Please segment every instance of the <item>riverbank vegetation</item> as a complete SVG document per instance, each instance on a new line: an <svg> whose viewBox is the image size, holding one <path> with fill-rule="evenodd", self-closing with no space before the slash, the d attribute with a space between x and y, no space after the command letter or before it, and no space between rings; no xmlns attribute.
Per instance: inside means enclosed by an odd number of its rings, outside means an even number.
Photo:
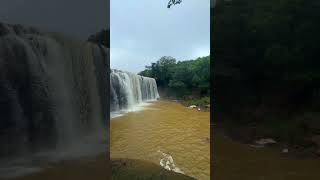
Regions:
<svg viewBox="0 0 320 180"><path fill-rule="evenodd" d="M155 78L160 92L161 97L172 99L177 99L181 101L186 105L190 105L193 104L199 106L204 106L210 104L210 56L200 57L194 60L181 61L177 61L175 58L167 56L162 56L157 62L153 63L149 66L146 66L145 70L139 73L140 75Z"/></svg>
<svg viewBox="0 0 320 180"><path fill-rule="evenodd" d="M248 0L236 0L230 1L218 0L215 8L212 10L214 14L212 27L214 36L213 40L215 79L215 107L213 115L222 123L228 124L231 134L247 134L249 140L265 137L270 137L294 149L310 149L312 155L319 151L320 143L313 139L320 135L319 107L320 103L320 66L318 46L320 25L318 21L320 17L320 3L315 0L271 0L267 1L263 0L252 1Z"/></svg>

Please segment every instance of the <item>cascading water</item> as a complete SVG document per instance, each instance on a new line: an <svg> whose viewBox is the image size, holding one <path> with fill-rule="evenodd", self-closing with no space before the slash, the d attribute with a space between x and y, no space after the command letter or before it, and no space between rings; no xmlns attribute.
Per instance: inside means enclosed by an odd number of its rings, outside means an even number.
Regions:
<svg viewBox="0 0 320 180"><path fill-rule="evenodd" d="M159 98L159 96L155 79L138 75L133 73L116 70L111 70L110 79L110 91L111 97L110 101L111 105L110 109L111 113L111 117L117 116L117 115L127 111L131 111L133 109L142 102L155 100Z"/></svg>
<svg viewBox="0 0 320 180"><path fill-rule="evenodd" d="M11 158L21 157L17 162L22 163L21 158L28 157L31 163L36 155L41 154L41 159L56 158L60 156L69 156L84 153L79 151L105 151L107 140L100 140L106 135L104 127L109 118L107 114L108 104L108 72L109 66L107 60L108 49L100 45L68 39L58 34L42 33L32 28L24 27L20 25L10 25L0 23L0 141L1 145L0 150L0 175L2 166L9 167L5 162L15 162ZM97 146L93 143L100 141Z"/></svg>

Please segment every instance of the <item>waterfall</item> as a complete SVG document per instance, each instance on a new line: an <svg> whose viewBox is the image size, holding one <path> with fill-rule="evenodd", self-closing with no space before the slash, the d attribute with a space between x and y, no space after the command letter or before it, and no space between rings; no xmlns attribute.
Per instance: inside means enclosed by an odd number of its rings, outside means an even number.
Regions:
<svg viewBox="0 0 320 180"><path fill-rule="evenodd" d="M0 143L4 145L0 147L0 157L16 157L22 155L26 156L47 150L65 148L74 144L79 144L83 143L88 148L94 148L88 144L87 137L96 136L102 138L104 134L105 125L109 117L107 116L108 80L108 72L109 66L107 61L108 49L102 46L90 43L70 39L59 34L47 33L42 33L33 28L24 27L20 25L11 25L0 23ZM95 137L96 141L102 141ZM104 151L105 146L100 150ZM83 148L75 148L79 150Z"/></svg>
<svg viewBox="0 0 320 180"><path fill-rule="evenodd" d="M133 73L112 69L110 76L110 100L111 106L110 104L111 117L115 116L115 114L119 114L123 111L127 111L132 109L141 103L146 101L155 100L159 98L156 82L154 78L144 77Z"/></svg>

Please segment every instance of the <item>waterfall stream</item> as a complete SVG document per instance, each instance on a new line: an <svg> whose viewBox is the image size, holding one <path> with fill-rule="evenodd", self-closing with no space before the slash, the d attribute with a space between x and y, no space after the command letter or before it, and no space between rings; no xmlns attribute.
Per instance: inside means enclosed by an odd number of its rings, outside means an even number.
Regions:
<svg viewBox="0 0 320 180"><path fill-rule="evenodd" d="M105 151L106 140L105 125L108 119L107 115L108 81L108 49L100 45L71 39L56 33L42 33L35 29L18 25L11 25L0 23L0 143L6 145L0 147L0 173L3 174L1 167L11 167L12 162L18 162L25 165L38 160L35 159L52 159L75 156L93 151ZM9 157L19 159L14 160Z"/></svg>
<svg viewBox="0 0 320 180"><path fill-rule="evenodd" d="M111 116L134 110L146 102L156 100L159 96L155 79L113 69L109 75L109 65L107 61L109 50L101 45L75 40L56 33L44 33L32 28L16 25L0 23L0 143L6 145L0 147L0 176L15 176L33 171L50 161L54 161L88 155L94 153L105 152L108 139L106 129L108 118L108 111L110 107ZM106 103L110 97L110 106ZM110 95L107 91L110 86Z"/></svg>
<svg viewBox="0 0 320 180"><path fill-rule="evenodd" d="M155 79L138 75L133 73L117 70L111 70L110 79L110 107L111 117L114 117L118 115L123 113L137 110L137 107L145 102L157 100L159 96Z"/></svg>

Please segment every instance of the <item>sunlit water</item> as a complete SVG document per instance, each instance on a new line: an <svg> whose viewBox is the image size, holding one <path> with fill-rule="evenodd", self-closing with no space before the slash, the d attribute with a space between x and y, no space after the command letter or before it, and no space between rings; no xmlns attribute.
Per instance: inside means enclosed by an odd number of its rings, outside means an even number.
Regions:
<svg viewBox="0 0 320 180"><path fill-rule="evenodd" d="M210 179L210 131L209 123L210 119L209 112L199 112L193 109L189 109L175 102L163 101L151 102L141 110L136 112L130 112L119 117L112 118L110 125L110 158L121 158L140 159L153 162L166 168L202 180Z"/></svg>

